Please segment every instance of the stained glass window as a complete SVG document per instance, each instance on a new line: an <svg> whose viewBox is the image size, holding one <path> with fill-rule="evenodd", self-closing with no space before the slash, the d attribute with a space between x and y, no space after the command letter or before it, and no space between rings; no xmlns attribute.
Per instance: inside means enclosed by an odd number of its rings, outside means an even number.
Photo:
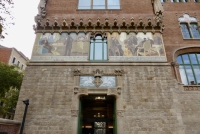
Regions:
<svg viewBox="0 0 200 134"><path fill-rule="evenodd" d="M192 54L187 54L179 55L177 58L177 62L181 65L179 66L179 70L181 77L182 83L186 85L200 85L200 54L194 53L190 53Z"/></svg>

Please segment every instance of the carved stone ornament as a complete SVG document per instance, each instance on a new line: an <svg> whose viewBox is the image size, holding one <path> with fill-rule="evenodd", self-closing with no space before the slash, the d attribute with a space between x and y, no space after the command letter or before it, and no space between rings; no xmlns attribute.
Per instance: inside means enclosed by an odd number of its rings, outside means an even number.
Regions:
<svg viewBox="0 0 200 134"><path fill-rule="evenodd" d="M117 111L117 116L120 117L124 117L124 110L117 110L116 113Z"/></svg>
<svg viewBox="0 0 200 134"><path fill-rule="evenodd" d="M71 116L74 117L78 117L79 110L71 110Z"/></svg>
<svg viewBox="0 0 200 134"><path fill-rule="evenodd" d="M91 83L96 84L94 85L98 88L103 82L101 79L101 77L96 76L93 82Z"/></svg>
<svg viewBox="0 0 200 134"><path fill-rule="evenodd" d="M152 0L154 11L155 15L158 13L163 13L164 11L162 4L160 0Z"/></svg>
<svg viewBox="0 0 200 134"><path fill-rule="evenodd" d="M117 87L117 92L120 96L121 92L121 87Z"/></svg>
<svg viewBox="0 0 200 134"><path fill-rule="evenodd" d="M79 91L79 87L74 87L74 94L77 94Z"/></svg>
<svg viewBox="0 0 200 134"><path fill-rule="evenodd" d="M35 17L35 21L36 23L41 22L41 21L45 16L46 18L46 5L48 0L40 0L40 2L38 6L38 13Z"/></svg>
<svg viewBox="0 0 200 134"><path fill-rule="evenodd" d="M114 73L115 73L116 76L122 76L123 73L124 75L124 70L119 69L115 69Z"/></svg>
<svg viewBox="0 0 200 134"><path fill-rule="evenodd" d="M98 68L97 70L92 72L94 72L94 78L95 78L93 82L93 85L94 83L97 88L104 82L101 80L102 72L104 71L100 71Z"/></svg>
<svg viewBox="0 0 200 134"><path fill-rule="evenodd" d="M80 76L81 74L81 70L79 69L75 69L74 72L74 76Z"/></svg>
<svg viewBox="0 0 200 134"><path fill-rule="evenodd" d="M176 62L171 62L171 65L174 67L179 67L179 64Z"/></svg>
<svg viewBox="0 0 200 134"><path fill-rule="evenodd" d="M161 22L162 23L163 18L163 14L164 10L160 0L152 0L153 7L154 11L155 17L156 22Z"/></svg>

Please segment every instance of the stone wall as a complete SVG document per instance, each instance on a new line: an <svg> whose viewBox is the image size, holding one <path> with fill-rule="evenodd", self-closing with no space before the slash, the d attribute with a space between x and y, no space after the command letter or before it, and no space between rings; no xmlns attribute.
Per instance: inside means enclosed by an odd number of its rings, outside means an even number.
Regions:
<svg viewBox="0 0 200 134"><path fill-rule="evenodd" d="M196 134L200 132L199 128L196 126L200 123L200 118L198 118L200 109L199 107L200 93L196 91L194 92L183 90L183 85L179 85L177 81L173 77L171 73L171 68L169 64L165 63L108 63L105 65L102 63L82 63L82 65L75 63L45 63L47 64L39 63L30 63L26 71L20 94L16 112L15 119L20 120L22 119L24 106L21 101L29 98L30 102L25 127L25 133L31 134L34 133L40 134L44 133L53 134L57 133L61 134L65 133L70 134L75 134L77 129L77 124L78 119L71 110L79 110L74 107L78 99L74 92L74 87L79 85L75 85L74 70L77 68L84 72L91 72L97 69L103 70L105 72L113 72L116 68L125 70L125 72L120 78L120 83L122 90L120 97L121 101L116 105L121 106L123 113L118 118L118 134L142 133L155 134L185 134L183 133L189 134L193 133Z"/></svg>
<svg viewBox="0 0 200 134"><path fill-rule="evenodd" d="M3 132L6 134L18 134L20 129L21 123L21 121L11 120L4 119L0 119L0 133Z"/></svg>

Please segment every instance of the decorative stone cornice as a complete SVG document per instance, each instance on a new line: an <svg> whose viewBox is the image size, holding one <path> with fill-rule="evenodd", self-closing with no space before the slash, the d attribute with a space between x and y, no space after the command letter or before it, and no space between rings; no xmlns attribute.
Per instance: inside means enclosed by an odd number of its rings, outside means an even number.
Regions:
<svg viewBox="0 0 200 134"><path fill-rule="evenodd" d="M187 85L189 86L184 86L184 91L200 91L200 85Z"/></svg>
<svg viewBox="0 0 200 134"><path fill-rule="evenodd" d="M162 33L164 29L164 24L163 26L162 21L153 20L149 18L147 20L139 19L137 21L133 18L127 19L128 18L123 18L119 21L115 18L114 20L110 19L110 20L106 18L105 20L98 18L95 20L90 18L86 21L83 21L83 19L79 19L81 20L75 22L75 20L73 19L67 21L64 17L63 21L57 18L54 18L54 20L47 19L45 20L39 15L40 16L36 16L36 26L33 27L37 34L38 33L54 33L54 32L58 33L67 32L67 33L74 32L78 33L81 32L86 32L84 33L90 32L94 34L96 33L100 33L102 34L106 32L111 32L109 33L118 32L118 33L125 32L129 33L132 32L136 32L134 33L142 32L146 33L147 32L151 32L153 33L158 32Z"/></svg>

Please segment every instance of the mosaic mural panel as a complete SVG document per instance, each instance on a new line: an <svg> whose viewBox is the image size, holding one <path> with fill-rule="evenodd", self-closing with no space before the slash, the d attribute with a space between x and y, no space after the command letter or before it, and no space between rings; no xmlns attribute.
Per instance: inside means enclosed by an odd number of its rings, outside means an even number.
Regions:
<svg viewBox="0 0 200 134"><path fill-rule="evenodd" d="M159 34L154 34L150 33L150 32L145 34L141 32L137 33L139 34L132 33L128 34L124 32L120 33L122 34L117 33L109 34L109 33L107 34L108 38L109 54L111 56L165 56L165 52L163 43L162 36Z"/></svg>
<svg viewBox="0 0 200 134"><path fill-rule="evenodd" d="M136 62L140 61L142 62L149 61L153 61L166 62L166 55L163 42L162 35L159 33L152 34L150 31L145 34L141 32L136 33L132 32L128 34L124 32L119 33L115 32L111 34L107 32L107 38L109 61L131 61ZM71 34L65 33L60 34L58 33L51 34L46 32L45 34L37 33L31 60L34 61L89 61L90 41L90 33L84 34L86 33L69 33Z"/></svg>
<svg viewBox="0 0 200 134"><path fill-rule="evenodd" d="M88 34L80 33L79 34L73 33L67 34L69 33L61 33L63 34L56 33L52 34L48 33L43 34L39 33L36 36L36 38L32 54L32 57L33 61L34 59L38 60L42 59L44 60L45 58L43 57L48 57L45 59L53 60L55 60L59 58L63 59L66 59L62 57L64 56L69 57L74 57L72 60L78 56L85 56L87 59L87 57L89 54L90 36L88 32ZM55 58L55 56L58 57L58 58Z"/></svg>

